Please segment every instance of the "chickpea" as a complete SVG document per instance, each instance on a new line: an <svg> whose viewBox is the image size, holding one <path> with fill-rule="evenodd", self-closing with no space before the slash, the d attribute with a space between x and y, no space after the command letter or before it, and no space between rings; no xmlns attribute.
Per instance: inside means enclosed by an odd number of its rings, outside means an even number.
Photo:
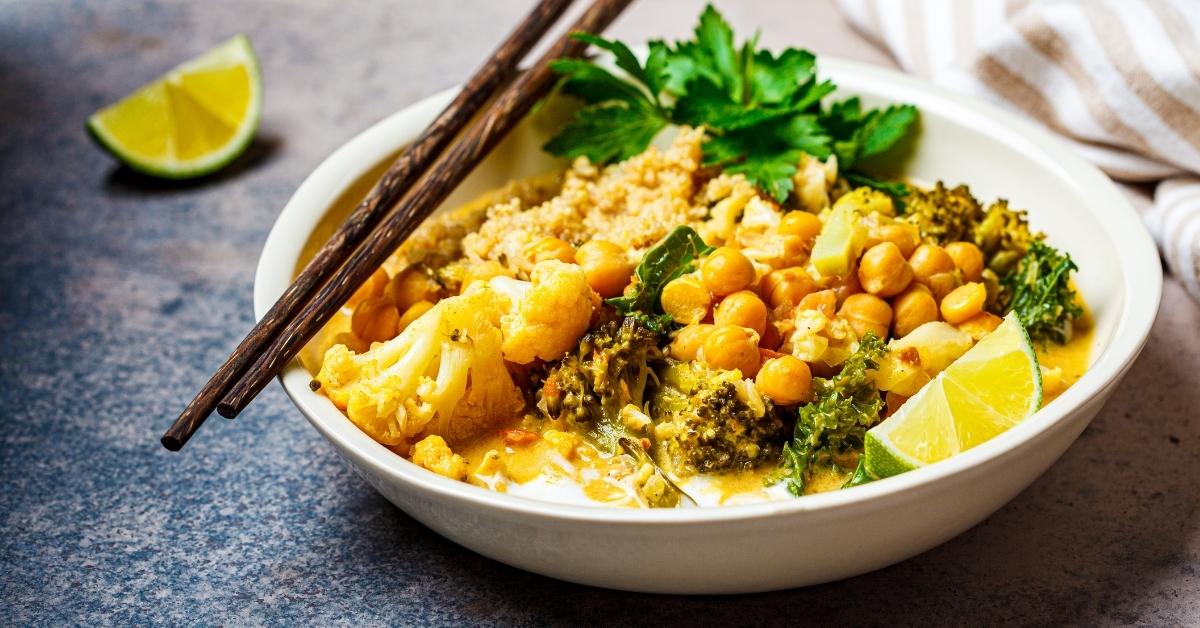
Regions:
<svg viewBox="0 0 1200 628"><path fill-rule="evenodd" d="M911 292L917 291L922 292L931 296L933 295L932 290L927 286L921 283L913 282L908 287L907 289L898 296L901 296L906 293Z"/></svg>
<svg viewBox="0 0 1200 628"><path fill-rule="evenodd" d="M910 258L920 242L919 231L915 225L903 224L893 224L880 227L878 235L881 242L890 242L898 247L900 254L906 258Z"/></svg>
<svg viewBox="0 0 1200 628"><path fill-rule="evenodd" d="M953 290L942 299L940 309L943 318L949 323L955 325L962 323L982 312L986 299L986 290L982 283L972 282L963 285Z"/></svg>
<svg viewBox="0 0 1200 628"><path fill-rule="evenodd" d="M755 386L758 392L777 404L786 406L793 405L809 400L812 390L812 375L807 363L791 355L784 355L764 361L755 379Z"/></svg>
<svg viewBox="0 0 1200 628"><path fill-rule="evenodd" d="M799 267L791 267L770 272L764 278L760 287L762 295L773 309L785 305L796 305L806 296L815 290L815 283L807 271Z"/></svg>
<svg viewBox="0 0 1200 628"><path fill-rule="evenodd" d="M686 326L676 332L668 348L670 355L678 360L689 361L695 360L705 340L715 330L716 326L709 324L695 324Z"/></svg>
<svg viewBox="0 0 1200 628"><path fill-rule="evenodd" d="M730 247L719 247L708 256L702 263L700 269L705 286L714 296L724 296L746 288L754 282L756 274L753 264L747 257L738 250Z"/></svg>
<svg viewBox="0 0 1200 628"><path fill-rule="evenodd" d="M838 278L837 282L832 287L836 295L837 304L840 306L849 296L862 293L863 289L856 272L851 272L842 278Z"/></svg>
<svg viewBox="0 0 1200 628"><path fill-rule="evenodd" d="M887 302L876 296L864 293L849 296L839 310L838 315L847 320L860 339L868 332L872 332L881 339L886 339L892 319L892 308Z"/></svg>
<svg viewBox="0 0 1200 628"><path fill-rule="evenodd" d="M692 276L683 276L668 282L663 288L660 299L663 310L677 323L687 325L698 323L707 317L711 304L711 299L708 291L700 280Z"/></svg>
<svg viewBox="0 0 1200 628"><path fill-rule="evenodd" d="M935 300L940 303L950 292L962 285L960 278L957 271L933 274L928 280L928 286Z"/></svg>
<svg viewBox="0 0 1200 628"><path fill-rule="evenodd" d="M752 329L762 337L765 333L767 325L768 311L766 304L753 291L744 290L729 295L718 304L714 313L714 322L718 325L736 325Z"/></svg>
<svg viewBox="0 0 1200 628"><path fill-rule="evenodd" d="M625 249L614 243L601 240L593 240L581 245L575 255L575 260L585 272L589 286L603 297L608 298L621 295L625 287L629 284L635 265L629 260Z"/></svg>
<svg viewBox="0 0 1200 628"><path fill-rule="evenodd" d="M772 266L777 268L800 265L807 260L811 243L798 236L787 235L781 238L781 253L778 261L773 261Z"/></svg>
<svg viewBox="0 0 1200 628"><path fill-rule="evenodd" d="M759 369L761 358L758 347L759 336L756 332L739 326L729 325L717 325L704 341L699 357L711 367L727 370L739 370L744 377L753 377Z"/></svg>
<svg viewBox="0 0 1200 628"><path fill-rule="evenodd" d="M800 210L788 212L784 215L778 228L780 234L800 237L807 244L811 244L821 230L822 224L820 220L816 215L806 211Z"/></svg>
<svg viewBox="0 0 1200 628"><path fill-rule="evenodd" d="M804 297L797 306L797 309L804 310L816 310L821 312L828 318L834 318L837 302L836 293L832 290L824 290L812 293Z"/></svg>
<svg viewBox="0 0 1200 628"><path fill-rule="evenodd" d="M353 309L365 299L382 296L390 280L388 273L382 268L378 268L355 292L346 303L346 307Z"/></svg>
<svg viewBox="0 0 1200 628"><path fill-rule="evenodd" d="M862 286L869 293L882 297L890 297L900 293L909 285L913 277L912 269L897 246L890 242L881 242L867 251L860 260L857 275Z"/></svg>
<svg viewBox="0 0 1200 628"><path fill-rule="evenodd" d="M920 284L914 284L893 300L893 332L895 337L900 338L905 336L920 325L938 320L939 316L938 306L929 289Z"/></svg>
<svg viewBox="0 0 1200 628"><path fill-rule="evenodd" d="M566 263L573 263L575 259L575 250L567 241L554 237L544 237L525 246L522 253L531 266L539 262L553 259Z"/></svg>
<svg viewBox="0 0 1200 628"><path fill-rule="evenodd" d="M954 242L946 245L945 250L952 259L956 268L961 272L963 279L972 282L981 280L984 264L983 254L975 244L968 242Z"/></svg>
<svg viewBox="0 0 1200 628"><path fill-rule="evenodd" d="M423 300L435 302L439 299L440 285L419 268L409 268L394 276L383 293L396 307L398 311L406 311L416 303Z"/></svg>
<svg viewBox="0 0 1200 628"><path fill-rule="evenodd" d="M973 340L978 341L993 331L1003 322L1002 318L987 311L979 313L956 325L959 330L964 332L971 336Z"/></svg>
<svg viewBox="0 0 1200 628"><path fill-rule="evenodd" d="M942 247L931 244L922 244L916 248L909 259L909 263L912 269L915 281L929 285L929 278L938 273L952 272L955 268L954 261Z"/></svg>
<svg viewBox="0 0 1200 628"><path fill-rule="evenodd" d="M365 300L358 304L351 317L351 330L353 334L368 343L386 341L396 336L399 317L399 313L395 305L385 297L373 297Z"/></svg>
<svg viewBox="0 0 1200 628"><path fill-rule="evenodd" d="M398 332L403 331L409 325L422 315L431 309L435 304L431 302L422 300L409 307L400 317L397 326Z"/></svg>

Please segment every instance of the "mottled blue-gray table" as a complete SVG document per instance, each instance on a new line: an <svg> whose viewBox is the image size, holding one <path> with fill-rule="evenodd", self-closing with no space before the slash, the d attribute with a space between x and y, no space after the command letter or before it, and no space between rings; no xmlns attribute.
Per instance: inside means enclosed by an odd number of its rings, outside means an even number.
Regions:
<svg viewBox="0 0 1200 628"><path fill-rule="evenodd" d="M579 587L521 572L473 554L433 534L390 505L353 474L273 386L235 423L214 419L181 454L167 453L156 441L165 426L251 323L251 275L262 242L279 208L318 161L355 132L407 103L462 79L523 10L523 2L366 1L157 3L0 0L0 624L53 623L244 623L497 624L719 622L931 625L987 620L1021 623L1196 623L1200 617L1200 526L1196 509L1200 483L1200 316L1172 280L1148 348L1112 401L1059 464L1011 504L970 532L920 557L867 576L803 590L723 599L641 596ZM157 184L117 167L87 140L82 121L96 108L236 32L249 33L263 60L267 96L262 131L247 155L218 177L192 184ZM886 63L886 59L847 30L827 4L758 1L723 4L734 23L747 32L761 25L768 44L802 43L822 52ZM643 0L614 29L627 37L683 34L700 6L690 0Z"/></svg>

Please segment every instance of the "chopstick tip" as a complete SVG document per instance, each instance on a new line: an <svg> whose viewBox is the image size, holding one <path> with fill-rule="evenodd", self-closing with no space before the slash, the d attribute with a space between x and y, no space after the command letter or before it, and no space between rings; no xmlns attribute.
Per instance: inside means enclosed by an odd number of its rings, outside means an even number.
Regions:
<svg viewBox="0 0 1200 628"><path fill-rule="evenodd" d="M217 406L217 410L218 414L227 419L233 419L238 415L239 410L235 404L229 401L221 401Z"/></svg>
<svg viewBox="0 0 1200 628"><path fill-rule="evenodd" d="M161 437L160 441L164 448L170 451L175 452L180 451L184 443L185 442L170 434L166 434Z"/></svg>

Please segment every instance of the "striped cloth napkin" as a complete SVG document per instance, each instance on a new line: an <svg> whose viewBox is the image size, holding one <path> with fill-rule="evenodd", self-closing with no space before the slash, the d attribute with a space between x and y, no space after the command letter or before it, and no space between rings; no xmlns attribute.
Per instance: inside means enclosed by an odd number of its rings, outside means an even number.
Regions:
<svg viewBox="0 0 1200 628"><path fill-rule="evenodd" d="M1031 117L1074 144L1080 154L1116 180L1155 184L1154 203L1143 217L1170 269L1196 300L1200 301L1200 1L1191 0L838 0L839 8L857 30L889 51L903 68L959 93L976 96Z"/></svg>

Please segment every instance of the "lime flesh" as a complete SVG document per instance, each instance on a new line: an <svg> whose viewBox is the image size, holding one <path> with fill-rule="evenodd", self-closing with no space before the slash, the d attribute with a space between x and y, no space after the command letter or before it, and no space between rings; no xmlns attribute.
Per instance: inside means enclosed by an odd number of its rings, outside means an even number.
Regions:
<svg viewBox="0 0 1200 628"><path fill-rule="evenodd" d="M258 62L247 38L239 35L204 54L175 68L155 81L140 88L122 100L93 114L87 121L87 127L100 144L131 168L156 176L181 179L205 175L224 167L244 151L256 131L261 113L262 93Z"/></svg>

